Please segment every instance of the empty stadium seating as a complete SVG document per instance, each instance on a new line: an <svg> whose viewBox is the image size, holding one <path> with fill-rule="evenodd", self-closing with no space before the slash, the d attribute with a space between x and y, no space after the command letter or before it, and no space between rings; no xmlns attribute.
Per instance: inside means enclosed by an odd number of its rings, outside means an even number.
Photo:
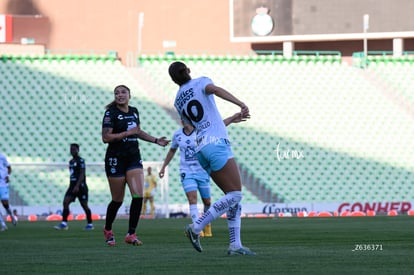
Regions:
<svg viewBox="0 0 414 275"><path fill-rule="evenodd" d="M105 147L101 140L101 125L105 105L113 100L113 88L119 84L125 84L131 88L132 94L131 105L137 106L140 112L141 127L152 135L169 137L180 126L163 108L151 100L150 91L143 89L138 79L123 66L120 61L110 57L65 55L53 56L3 56L0 62L2 109L2 134L0 138L1 148L7 155L11 163L21 164L14 166L12 192L17 201L12 204L35 205L61 205L64 193L68 185L67 163L70 158L69 143L78 142L81 147L80 153L87 161L87 180L90 190L90 205L103 205L110 201L110 195L103 168L94 164L103 162ZM180 184L178 156L169 165L170 193L169 203L187 203ZM139 142L144 161L162 161L168 149L144 142ZM221 196L221 191L213 185L213 197ZM258 201L251 194L246 200ZM34 163L46 165L34 166L27 165ZM127 191L127 201L130 196Z"/></svg>
<svg viewBox="0 0 414 275"><path fill-rule="evenodd" d="M132 94L131 104L137 106L141 114L142 128L155 136L168 135L178 126L162 108L150 101L138 83L117 60L97 57L37 57L3 58L0 67L0 72L5 76L1 78L3 104L2 115L6 132L2 133L1 139L2 149L8 156L11 162L65 163L64 172L41 173L35 169L15 171L12 188L21 196L26 204L35 205L42 203L50 205L60 205L68 183L67 163L70 157L68 145L73 142L78 142L81 146L81 154L88 163L103 162L105 147L101 140L101 124L105 105L113 100L113 87L121 83L130 86ZM110 199L104 174L88 175L88 182L91 188L91 203L103 204L101 195L94 196L93 189L98 190L100 185L104 185L105 202ZM165 153L163 148L140 142L144 160L160 161ZM177 163L173 163L170 168L173 174L177 169Z"/></svg>
<svg viewBox="0 0 414 275"><path fill-rule="evenodd" d="M413 179L412 166L410 159L414 144L410 133L414 130L412 121L413 117L384 95L387 88L372 79L368 71L342 64L341 58L311 57L296 57L289 59L272 56L237 58L222 57L220 61L215 57L203 58L188 56L177 56L174 60L184 61L191 68L193 77L204 75L211 77L215 83L228 89L246 102L251 110L252 118L249 122L229 128L235 154L244 167L263 185L270 189L286 202L380 201L409 199L412 191L409 182ZM162 75L167 69L172 57L147 59L144 55L139 62L151 75ZM279 143L280 151L303 153L303 158L279 159L275 152ZM217 101L223 116L229 115L238 110L233 105ZM171 91L175 87L168 78L158 85ZM414 66L409 64L405 74L412 74ZM170 98L173 94L165 93ZM398 74L394 72L388 75Z"/></svg>
<svg viewBox="0 0 414 275"><path fill-rule="evenodd" d="M342 64L339 56L295 56L289 59L276 55L238 56L205 56L144 55L139 58L138 78L114 58L91 56L2 57L0 62L2 107L2 127L8 131L0 136L1 150L5 152L12 163L57 163L65 167L70 156L68 151L69 143L78 142L81 146L81 155L90 163L102 162L106 146L101 142L100 129L104 106L113 99L112 88L121 82L132 89L132 105L137 105L141 113L142 127L151 134L170 136L179 125L167 112L174 113L172 105L177 87L170 79L167 72L169 64L175 60L185 61L190 68L194 78L203 75L211 77L217 85L224 87L246 102L251 111L252 118L247 122L228 127L235 155L240 163L246 185L244 202L266 200L265 192L283 202L393 201L411 199L413 193L412 182L414 178L412 158L414 147L412 136L414 132L412 107L413 100L412 91L414 63L409 61L373 58L367 70ZM67 185L67 170L19 166L13 176L13 191L28 205L59 205ZM87 168L88 184L91 190L91 204L106 204L109 199L108 187L102 171L97 168ZM170 165L170 203L187 204L179 180L177 156ZM144 160L161 162L168 150L141 141ZM233 114L238 108L217 99L223 117ZM213 184L213 198L222 194ZM153 101L161 96L167 104Z"/></svg>

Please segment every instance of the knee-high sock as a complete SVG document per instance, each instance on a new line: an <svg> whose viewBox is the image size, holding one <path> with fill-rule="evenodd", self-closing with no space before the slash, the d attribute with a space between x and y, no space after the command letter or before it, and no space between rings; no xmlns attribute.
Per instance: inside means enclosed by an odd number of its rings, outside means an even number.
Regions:
<svg viewBox="0 0 414 275"><path fill-rule="evenodd" d="M92 214L90 208L86 208L88 209L85 209L85 212L88 224L92 224Z"/></svg>
<svg viewBox="0 0 414 275"><path fill-rule="evenodd" d="M92 214L90 209L88 205L86 204L88 203L83 202L82 201L81 206L83 209L86 215L87 222L88 224L92 224Z"/></svg>
<svg viewBox="0 0 414 275"><path fill-rule="evenodd" d="M230 247L235 248L240 248L242 246L240 234L241 224L241 205L242 204L238 203L227 211L227 220L229 232L229 237Z"/></svg>
<svg viewBox="0 0 414 275"><path fill-rule="evenodd" d="M155 212L155 205L153 199L150 201L150 215L153 216L154 216Z"/></svg>
<svg viewBox="0 0 414 275"><path fill-rule="evenodd" d="M0 211L0 223L2 226L3 227L6 225L4 221L2 213Z"/></svg>
<svg viewBox="0 0 414 275"><path fill-rule="evenodd" d="M16 221L16 220L11 210L10 203L6 209L5 207L6 211L12 220L14 224Z"/></svg>
<svg viewBox="0 0 414 275"><path fill-rule="evenodd" d="M69 212L69 208L63 208L62 215L62 220L63 222L67 222L70 210Z"/></svg>
<svg viewBox="0 0 414 275"><path fill-rule="evenodd" d="M197 204L190 204L189 208L190 212L190 216L192 220L193 223L197 222L196 221L199 217Z"/></svg>
<svg viewBox="0 0 414 275"><path fill-rule="evenodd" d="M130 209L129 226L128 233L130 234L134 234L136 230L139 220L142 209L143 198L141 197L133 197L131 202Z"/></svg>
<svg viewBox="0 0 414 275"><path fill-rule="evenodd" d="M9 205L6 209L5 207L7 214L8 212L8 216L9 214L11 218L13 215L10 207Z"/></svg>
<svg viewBox="0 0 414 275"><path fill-rule="evenodd" d="M143 203L142 212L143 215L146 215L147 211L147 202L146 199Z"/></svg>
<svg viewBox="0 0 414 275"><path fill-rule="evenodd" d="M198 234L202 231L205 226L222 215L228 211L230 207L232 207L240 202L242 198L242 191L233 191L228 193L212 204L210 208L194 223L194 232Z"/></svg>
<svg viewBox="0 0 414 275"><path fill-rule="evenodd" d="M122 204L122 202L119 202L111 201L108 206L107 208L105 226L105 230L111 230L112 228L112 224L114 221L118 211Z"/></svg>
<svg viewBox="0 0 414 275"><path fill-rule="evenodd" d="M207 212L207 210L211 207L204 204L204 206L203 213Z"/></svg>

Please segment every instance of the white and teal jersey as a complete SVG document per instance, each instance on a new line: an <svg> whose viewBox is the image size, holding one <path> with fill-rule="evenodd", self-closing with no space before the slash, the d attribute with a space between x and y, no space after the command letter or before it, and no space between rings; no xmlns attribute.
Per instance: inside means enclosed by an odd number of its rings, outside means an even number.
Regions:
<svg viewBox="0 0 414 275"><path fill-rule="evenodd" d="M0 154L0 186L8 186L8 183L6 182L6 178L8 175L8 168L10 165L5 155L1 153Z"/></svg>
<svg viewBox="0 0 414 275"><path fill-rule="evenodd" d="M189 135L185 134L184 129L180 129L174 132L171 144L171 148L174 149L180 148L180 173L185 175L196 174L206 174L208 178L208 174L202 167L198 161L195 149L195 141L196 135L194 129Z"/></svg>
<svg viewBox="0 0 414 275"><path fill-rule="evenodd" d="M174 105L181 117L185 120L190 122L196 129L196 151L198 151L207 144L216 143L223 139L228 139L227 130L215 103L214 94L207 94L205 91L205 87L209 84L213 84L212 80L206 77L199 77L201 78L192 79L180 87L177 93Z"/></svg>

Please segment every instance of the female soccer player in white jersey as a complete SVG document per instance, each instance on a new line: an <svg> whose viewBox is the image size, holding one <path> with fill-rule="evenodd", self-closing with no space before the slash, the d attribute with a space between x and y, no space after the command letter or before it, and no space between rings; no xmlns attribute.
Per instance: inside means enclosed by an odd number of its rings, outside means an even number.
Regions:
<svg viewBox="0 0 414 275"><path fill-rule="evenodd" d="M173 135L170 149L159 172L160 179L164 177L165 169L174 156L178 148L180 149L180 172L182 185L189 203L190 216L194 224L199 217L198 213L197 200L197 189L200 194L204 207L204 213L210 208L211 202L210 178L206 170L199 163L195 150L196 133L194 128L191 124L187 123L183 120L181 120L183 127L175 131ZM246 120L242 118L240 113L237 113L225 119L224 122L226 126L232 123L237 123ZM212 237L211 224L207 224L205 228L201 231L201 235L205 237Z"/></svg>
<svg viewBox="0 0 414 275"><path fill-rule="evenodd" d="M239 106L241 110L241 117L246 119L250 116L248 107L241 101L223 88L216 86L208 77L191 78L189 69L183 62L173 62L169 67L169 74L172 79L179 87L174 103L175 107L183 120L193 125L196 130L196 149L198 160L202 166L210 175L219 188L226 194L218 200L195 222L186 226L185 231L193 246L197 251L201 252L200 233L205 226L225 213L227 217L230 243L228 251L228 255L256 255L253 251L242 245L240 236L241 216L242 185L239 170L230 147L227 130L216 105L214 95Z"/></svg>

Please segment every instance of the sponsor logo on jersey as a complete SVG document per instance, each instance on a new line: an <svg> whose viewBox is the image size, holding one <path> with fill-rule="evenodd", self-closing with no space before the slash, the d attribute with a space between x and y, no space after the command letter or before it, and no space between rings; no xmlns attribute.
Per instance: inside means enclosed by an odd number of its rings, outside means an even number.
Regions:
<svg viewBox="0 0 414 275"><path fill-rule="evenodd" d="M191 88L187 90L182 92L176 100L175 103L178 109L181 109L187 101L193 97L194 97L194 95L193 88Z"/></svg>

